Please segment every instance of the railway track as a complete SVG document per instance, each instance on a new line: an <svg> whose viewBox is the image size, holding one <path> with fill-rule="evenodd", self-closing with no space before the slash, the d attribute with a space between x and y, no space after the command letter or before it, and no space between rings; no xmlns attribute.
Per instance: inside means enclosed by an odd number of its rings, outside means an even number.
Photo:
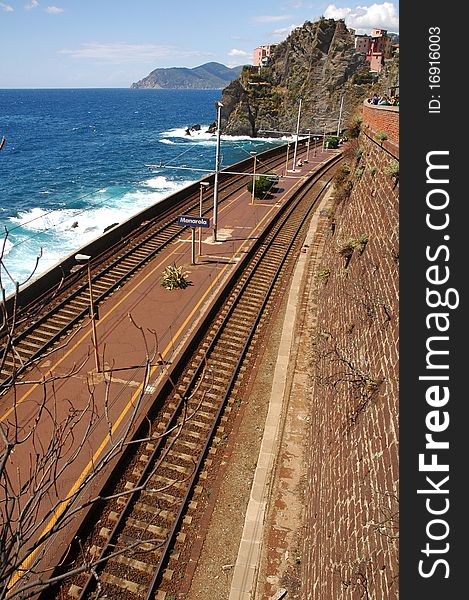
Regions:
<svg viewBox="0 0 469 600"><path fill-rule="evenodd" d="M183 554L184 544L189 543L182 526L191 522L190 510L196 510L197 499L194 493L210 468L211 456L224 433L224 424L243 385L244 374L250 373L270 313L278 300L276 291L282 288L294 266L313 210L331 178L339 156L301 188L282 210L253 250L248 263L239 275L207 329L198 331L199 344L168 397L154 400L163 409L156 411L150 439L143 443L131 460L117 490L129 489L129 495L114 499L105 505L102 513L93 516L97 526L82 540L81 548L87 548L88 559L97 563L91 576L80 575L56 596L87 600L100 598L125 599L167 600L178 588L171 574ZM105 493L113 495L116 491L108 488Z"/></svg>
<svg viewBox="0 0 469 600"><path fill-rule="evenodd" d="M15 315L15 323L11 327L15 335L9 339L6 335L0 341L0 393L7 389L16 376L31 366L52 347L74 326L89 314L89 290L86 274L86 268L82 267L79 271L67 274L58 290L49 292ZM94 302L96 309L111 294L123 285L166 246L183 235L185 231L177 222L177 216L181 214L199 213L199 193L192 193L181 202L169 208L152 221L143 223L137 232L133 232L98 256L94 257L91 265ZM226 201L246 185L246 177L224 175L221 171L220 186L220 204ZM283 150L278 153L263 160L265 170L273 170L281 168L284 163ZM212 198L206 193L202 205L202 213L207 214L211 211L213 204ZM249 159L240 169L249 172L251 164ZM306 150L300 145L300 154Z"/></svg>

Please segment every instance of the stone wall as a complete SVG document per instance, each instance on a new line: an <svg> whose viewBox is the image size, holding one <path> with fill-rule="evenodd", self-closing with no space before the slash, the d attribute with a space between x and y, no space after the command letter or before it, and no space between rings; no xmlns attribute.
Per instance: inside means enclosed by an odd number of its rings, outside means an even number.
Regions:
<svg viewBox="0 0 469 600"><path fill-rule="evenodd" d="M311 434L308 447L310 470L307 486L302 598L318 600L360 599L393 600L398 597L398 344L399 337L398 290L399 253L398 248L398 177L391 177L390 170L396 171L398 152L396 135L399 113L364 107L362 130L358 139L350 142L345 154L351 169L348 180L353 182L352 194L346 198L337 190L332 196L327 216L323 216L323 253L318 265L313 314L315 324L311 346L312 399ZM388 132L389 141L381 143L373 133ZM388 126L381 115L391 113L392 117Z"/></svg>

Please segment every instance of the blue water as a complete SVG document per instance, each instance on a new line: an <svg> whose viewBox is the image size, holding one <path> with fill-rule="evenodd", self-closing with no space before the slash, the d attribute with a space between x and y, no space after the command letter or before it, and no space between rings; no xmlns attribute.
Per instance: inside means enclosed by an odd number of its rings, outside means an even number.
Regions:
<svg viewBox="0 0 469 600"><path fill-rule="evenodd" d="M215 101L220 99L221 90L162 90L94 89L40 90L0 90L0 137L5 136L6 142L0 153L0 224L6 241L0 242L0 252L3 248L1 284L9 294L14 290L14 281L24 286L32 272L36 277L67 255L101 234L107 226L125 219L207 174L203 172L166 168L150 171L146 165L159 164L215 170L216 136L206 133L207 127L216 120ZM221 136L221 168L247 157L252 150L261 151L278 144L279 140L255 140L245 137ZM184 130L195 124L201 124L201 132L188 136Z"/></svg>

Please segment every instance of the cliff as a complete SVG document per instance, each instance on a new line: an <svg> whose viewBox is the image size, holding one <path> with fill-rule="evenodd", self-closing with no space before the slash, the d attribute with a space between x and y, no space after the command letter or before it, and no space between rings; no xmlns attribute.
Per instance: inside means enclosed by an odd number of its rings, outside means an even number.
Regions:
<svg viewBox="0 0 469 600"><path fill-rule="evenodd" d="M154 70L146 77L132 84L130 87L135 89L142 88L187 89L221 89L238 76L242 70L241 66L229 68L219 63L214 62L210 62L194 68L175 67L169 68L159 68Z"/></svg>
<svg viewBox="0 0 469 600"><path fill-rule="evenodd" d="M291 33L288 38L273 49L269 65L265 67L244 67L238 79L230 83L223 91L221 102L224 106L221 114L223 131L228 134L257 136L261 130L274 130L295 131L298 112L299 99L302 98L301 130L323 131L324 125L328 131L337 129L341 97L344 97L342 124L352 114L373 81L362 56L354 53L354 37L343 21L323 18L314 23L308 21Z"/></svg>

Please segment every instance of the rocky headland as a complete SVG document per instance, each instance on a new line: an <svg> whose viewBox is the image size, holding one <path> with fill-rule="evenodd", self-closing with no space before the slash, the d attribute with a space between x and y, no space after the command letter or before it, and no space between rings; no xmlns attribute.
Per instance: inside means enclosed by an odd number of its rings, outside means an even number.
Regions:
<svg viewBox="0 0 469 600"><path fill-rule="evenodd" d="M297 28L282 42L273 48L268 67L245 66L238 77L224 88L222 95L221 124L222 131L227 134L256 136L271 135L270 130L295 132L298 114L299 100L302 99L300 130L304 132L308 127L312 132L333 131L337 128L341 102L343 97L342 123L346 122L355 111L357 106L373 86L380 86L385 74L378 76L371 74L363 55L355 53L353 32L346 27L344 21L322 18L316 22L305 22L303 26Z"/></svg>
<svg viewBox="0 0 469 600"><path fill-rule="evenodd" d="M158 68L154 70L147 76L130 86L134 89L148 88L167 89L222 89L240 74L242 66L230 68L220 63L214 62L210 62L194 68L177 67L167 68Z"/></svg>

